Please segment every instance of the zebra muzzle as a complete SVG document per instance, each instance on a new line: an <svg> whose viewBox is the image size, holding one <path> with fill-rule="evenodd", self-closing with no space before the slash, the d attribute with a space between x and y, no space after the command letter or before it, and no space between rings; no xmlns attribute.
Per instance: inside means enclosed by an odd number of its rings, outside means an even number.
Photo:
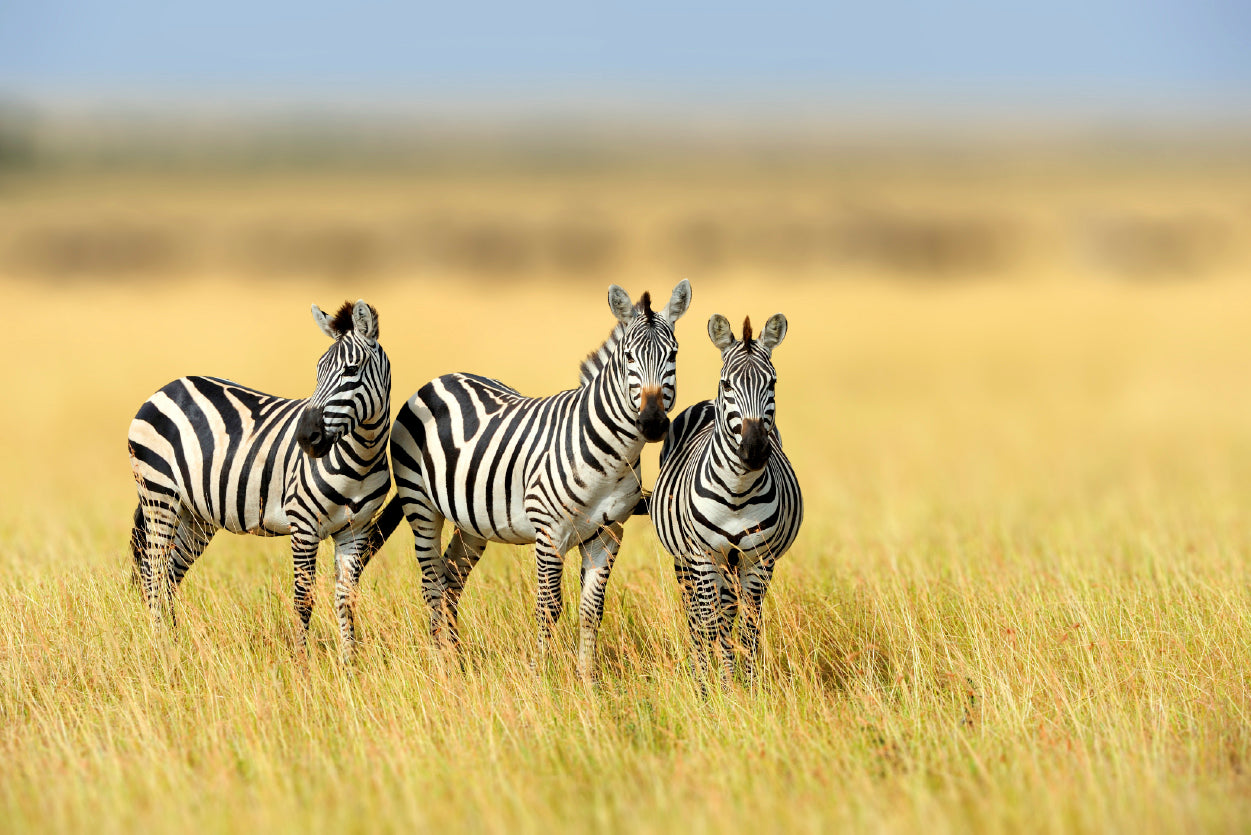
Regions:
<svg viewBox="0 0 1251 835"><path fill-rule="evenodd" d="M663 395L659 388L645 389L642 394L642 404L639 415L638 424L645 440L649 442L657 442L663 440L669 427L669 419L663 404Z"/></svg>
<svg viewBox="0 0 1251 835"><path fill-rule="evenodd" d="M771 451L771 446L768 435L759 419L744 419L742 425L741 441L738 452L740 459L749 470L760 470L768 461Z"/></svg>
<svg viewBox="0 0 1251 835"><path fill-rule="evenodd" d="M299 419L295 439L299 446L309 457L319 458L325 455L333 444L333 440L325 427L322 407L306 406Z"/></svg>

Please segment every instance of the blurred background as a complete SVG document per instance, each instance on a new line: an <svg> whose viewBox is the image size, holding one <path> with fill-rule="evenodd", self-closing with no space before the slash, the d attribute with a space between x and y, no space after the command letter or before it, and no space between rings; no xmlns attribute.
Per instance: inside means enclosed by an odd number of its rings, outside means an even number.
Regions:
<svg viewBox="0 0 1251 835"><path fill-rule="evenodd" d="M790 408L814 489L840 497L852 469L883 495L922 459L934 479L916 479L917 496L954 495L944 473L1028 457L1043 471L1067 448L1083 478L1117 480L1101 470L1134 424L1140 450L1167 432L1179 451L1219 420L1232 429L1251 414L1238 389L1251 349L1242 320L1251 255L1251 11L1233 0L1057 0L1045 3L717 4L463 4L55 2L9 1L0 6L0 281L16 314L8 335L29 351L2 372L5 391L42 390L44 410L5 410L6 455L26 496L34 483L69 492L95 482L44 464L41 449L68 449L125 497L123 432L138 403L172 376L214 373L294 397L308 391L321 337L307 320L307 306L366 296L378 306L395 368L395 404L438 372L473 369L537 394L572 386L577 362L612 326L602 297L609 282L662 295L685 276L696 290L683 338L681 406L712 393L717 357L702 335L709 314L791 317L791 345L780 350L782 424ZM984 489L1026 482L1030 471L1007 468Z"/></svg>
<svg viewBox="0 0 1251 835"><path fill-rule="evenodd" d="M1036 274L1127 281L1198 279L1245 269L1251 157L1251 11L1236 2L1076 0L1032 4L892 2L867 6L635 3L619 9L567 3L465 4L439 9L384 3L167 4L15 1L0 9L0 268L7 278L46 283L176 282L228 274L260 279L307 277L340 281L565 280L598 286L623 275L687 276L702 284L744 271L763 271L780 280L1003 281Z"/></svg>

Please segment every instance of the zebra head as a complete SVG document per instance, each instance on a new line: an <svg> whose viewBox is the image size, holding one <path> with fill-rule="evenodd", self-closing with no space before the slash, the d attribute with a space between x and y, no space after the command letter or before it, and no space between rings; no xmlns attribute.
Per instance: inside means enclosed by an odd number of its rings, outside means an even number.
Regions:
<svg viewBox="0 0 1251 835"><path fill-rule="evenodd" d="M669 426L668 412L673 406L676 395L676 360L678 344L672 327L690 305L691 293L690 282L684 278L674 289L669 302L662 312L654 312L651 308L650 294L645 292L637 306L632 302L625 290L615 284L610 287L608 298L610 307L624 329L615 350L615 360L624 369L628 401L637 415L637 425L646 441L655 442L664 438Z"/></svg>
<svg viewBox="0 0 1251 835"><path fill-rule="evenodd" d="M378 342L379 325L377 311L361 299L354 304L346 301L333 317L328 316L316 305L311 306L313 317L324 333L334 341L317 363L317 387L305 405L297 425L296 440L303 451L312 458L323 457L334 444L364 421L389 407L390 370L388 361Z"/></svg>
<svg viewBox="0 0 1251 835"><path fill-rule="evenodd" d="M735 340L728 319L716 313L709 319L708 330L712 342L722 353L722 367L716 405L716 418L719 430L738 442L737 455L749 470L760 470L767 463L772 447L769 439L774 427L776 372L771 361L772 350L783 340L787 331L787 320L783 314L777 313L768 320L759 338L754 339L749 316L744 319L742 340Z"/></svg>

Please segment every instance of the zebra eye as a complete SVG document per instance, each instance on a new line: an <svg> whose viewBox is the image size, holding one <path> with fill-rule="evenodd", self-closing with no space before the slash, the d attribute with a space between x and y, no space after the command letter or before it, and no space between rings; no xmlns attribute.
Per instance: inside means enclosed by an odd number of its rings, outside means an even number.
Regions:
<svg viewBox="0 0 1251 835"><path fill-rule="evenodd" d="M350 376L355 376L359 371L362 365L358 363L345 366L344 371L345 375Z"/></svg>
<svg viewBox="0 0 1251 835"><path fill-rule="evenodd" d="M723 391L728 392L734 391L730 383L726 380L721 380L721 387Z"/></svg>
<svg viewBox="0 0 1251 835"><path fill-rule="evenodd" d="M634 358L633 353L629 350L625 350L623 355L627 362L634 362Z"/></svg>

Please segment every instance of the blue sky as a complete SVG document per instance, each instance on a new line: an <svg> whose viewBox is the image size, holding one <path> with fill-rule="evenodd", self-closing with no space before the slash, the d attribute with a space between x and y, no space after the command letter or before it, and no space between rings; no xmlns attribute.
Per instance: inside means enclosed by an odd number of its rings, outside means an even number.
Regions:
<svg viewBox="0 0 1251 835"><path fill-rule="evenodd" d="M144 0L4 0L0 5L0 94L23 97L198 96L324 100L484 97L708 96L726 101L821 95L856 98L891 97L916 100L954 94L988 97L1027 106L1033 101L1244 101L1251 90L1251 4L1228 0L1062 0L1025 4L976 0L957 2L759 3L666 3L643 0L624 6L558 2L421 4L221 0L211 3Z"/></svg>

